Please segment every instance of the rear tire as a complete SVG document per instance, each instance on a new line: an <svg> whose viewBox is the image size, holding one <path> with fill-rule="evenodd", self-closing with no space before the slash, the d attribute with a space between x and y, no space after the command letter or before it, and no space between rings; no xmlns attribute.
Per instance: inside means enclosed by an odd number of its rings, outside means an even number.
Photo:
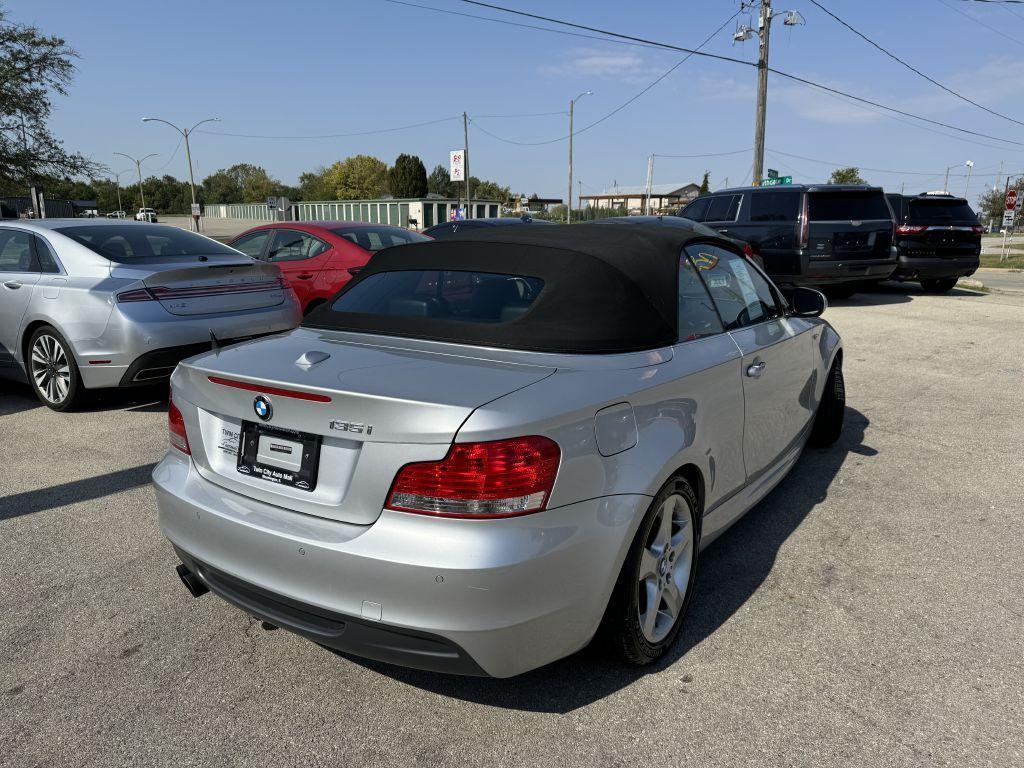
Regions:
<svg viewBox="0 0 1024 768"><path fill-rule="evenodd" d="M662 488L652 502L634 538L605 613L600 631L612 654L630 665L646 665L662 657L677 639L692 598L699 557L698 501L694 490L684 478L674 475Z"/></svg>
<svg viewBox="0 0 1024 768"><path fill-rule="evenodd" d="M954 277L953 278L933 279L922 279L921 284L923 289L926 293L939 294L949 293L957 284L958 278Z"/></svg>
<svg viewBox="0 0 1024 768"><path fill-rule="evenodd" d="M50 326L41 326L32 334L27 345L25 362L31 385L41 403L53 410L61 412L72 410L78 404L83 389L78 369L71 347L61 334Z"/></svg>
<svg viewBox="0 0 1024 768"><path fill-rule="evenodd" d="M845 411L845 384L840 360L837 359L830 370L809 439L810 444L817 447L826 447L835 443L841 437Z"/></svg>

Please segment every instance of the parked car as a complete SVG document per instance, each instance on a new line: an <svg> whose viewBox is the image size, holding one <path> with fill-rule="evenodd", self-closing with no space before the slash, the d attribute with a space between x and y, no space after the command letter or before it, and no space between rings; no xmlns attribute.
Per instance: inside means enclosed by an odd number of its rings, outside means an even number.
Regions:
<svg viewBox="0 0 1024 768"><path fill-rule="evenodd" d="M693 221L671 214L667 215L636 215L605 217L586 223L603 225L636 224L657 227L672 227L688 229L704 233L709 236L727 239L749 259L753 261L764 272L763 259L758 255L750 243L732 238L727 237L701 225L695 226Z"/></svg>
<svg viewBox="0 0 1024 768"><path fill-rule="evenodd" d="M893 243L893 217L881 188L861 185L787 185L764 187L749 187L721 190L693 201L682 210L679 215L705 224L728 236L748 242L763 259L767 273L781 286L824 286L837 294L850 293L862 281L887 279L896 267L896 253Z"/></svg>
<svg viewBox="0 0 1024 768"><path fill-rule="evenodd" d="M121 219L125 219L127 216L126 212L122 210L118 210L116 211L109 212L106 214L106 218Z"/></svg>
<svg viewBox="0 0 1024 768"><path fill-rule="evenodd" d="M339 294L289 333L185 360L172 376L168 453L153 472L161 528L181 559L178 574L193 597L210 590L247 613L345 652L425 669L497 676L512 676L573 653L600 633L626 662L643 665L662 656L677 637L697 578L700 551L782 480L808 440L827 445L841 434L844 402L841 339L821 317L826 301L815 289L795 288L791 310L770 281L729 241L698 227L622 226L482 228L450 239L383 250Z"/></svg>
<svg viewBox="0 0 1024 768"><path fill-rule="evenodd" d="M276 264L295 292L303 312L307 314L327 301L362 269L373 254L383 248L431 239L414 231L395 226L351 221L320 221L316 222L282 222L258 226L248 230L230 241L231 246L256 259Z"/></svg>
<svg viewBox="0 0 1024 768"><path fill-rule="evenodd" d="M211 348L211 339L223 343L293 329L302 317L293 293L284 283L276 266L261 264L214 240L175 227L95 219L47 219L0 224L0 375L26 376L43 404L59 412L73 408L86 389L141 385L166 380L180 359Z"/></svg>
<svg viewBox="0 0 1024 768"><path fill-rule="evenodd" d="M896 218L896 244L898 255L898 266L892 277L899 281L918 280L927 293L946 293L955 286L959 278L973 274L980 266L981 238L984 229L966 199L946 194L925 193L917 195L888 194L887 198Z"/></svg>
<svg viewBox="0 0 1024 768"><path fill-rule="evenodd" d="M156 211L151 208L141 207L135 215L135 221L155 223L158 221Z"/></svg>
<svg viewBox="0 0 1024 768"><path fill-rule="evenodd" d="M550 225L556 222L533 218L527 215L518 217L498 217L448 221L437 224L424 230L423 234L435 239L440 239L456 235L461 232L466 232L474 229L513 226L528 224Z"/></svg>

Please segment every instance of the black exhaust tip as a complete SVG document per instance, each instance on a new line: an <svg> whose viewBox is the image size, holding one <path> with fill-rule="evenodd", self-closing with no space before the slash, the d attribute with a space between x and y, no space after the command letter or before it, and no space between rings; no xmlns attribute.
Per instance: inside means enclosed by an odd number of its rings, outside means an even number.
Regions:
<svg viewBox="0 0 1024 768"><path fill-rule="evenodd" d="M197 575L192 572L183 564L179 564L175 569L180 579L188 590L192 597L197 598L207 593L209 589Z"/></svg>

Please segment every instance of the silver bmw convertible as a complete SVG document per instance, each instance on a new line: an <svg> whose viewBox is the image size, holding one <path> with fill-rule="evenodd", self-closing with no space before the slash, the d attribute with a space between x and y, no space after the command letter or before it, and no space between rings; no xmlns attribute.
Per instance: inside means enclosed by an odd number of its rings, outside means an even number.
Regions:
<svg viewBox="0 0 1024 768"><path fill-rule="evenodd" d="M249 614L346 653L429 670L508 677L565 657L596 639L625 662L644 665L662 656L679 635L693 592L702 549L768 493L796 462L806 443L829 444L842 432L844 401L841 338L820 316L827 305L819 292L798 288L787 301L735 244L699 224L668 227L632 223L485 230L379 252L355 280L292 332L212 351L181 362L171 379L170 449L153 473L162 530L181 559L177 574L194 597L211 591Z"/></svg>

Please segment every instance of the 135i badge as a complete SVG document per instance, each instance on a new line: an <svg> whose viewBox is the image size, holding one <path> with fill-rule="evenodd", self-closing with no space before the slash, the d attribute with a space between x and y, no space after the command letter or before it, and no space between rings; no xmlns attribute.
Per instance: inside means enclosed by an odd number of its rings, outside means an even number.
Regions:
<svg viewBox="0 0 1024 768"><path fill-rule="evenodd" d="M357 423L337 420L330 421L330 429L339 431L370 435L373 430L373 426L361 423Z"/></svg>

